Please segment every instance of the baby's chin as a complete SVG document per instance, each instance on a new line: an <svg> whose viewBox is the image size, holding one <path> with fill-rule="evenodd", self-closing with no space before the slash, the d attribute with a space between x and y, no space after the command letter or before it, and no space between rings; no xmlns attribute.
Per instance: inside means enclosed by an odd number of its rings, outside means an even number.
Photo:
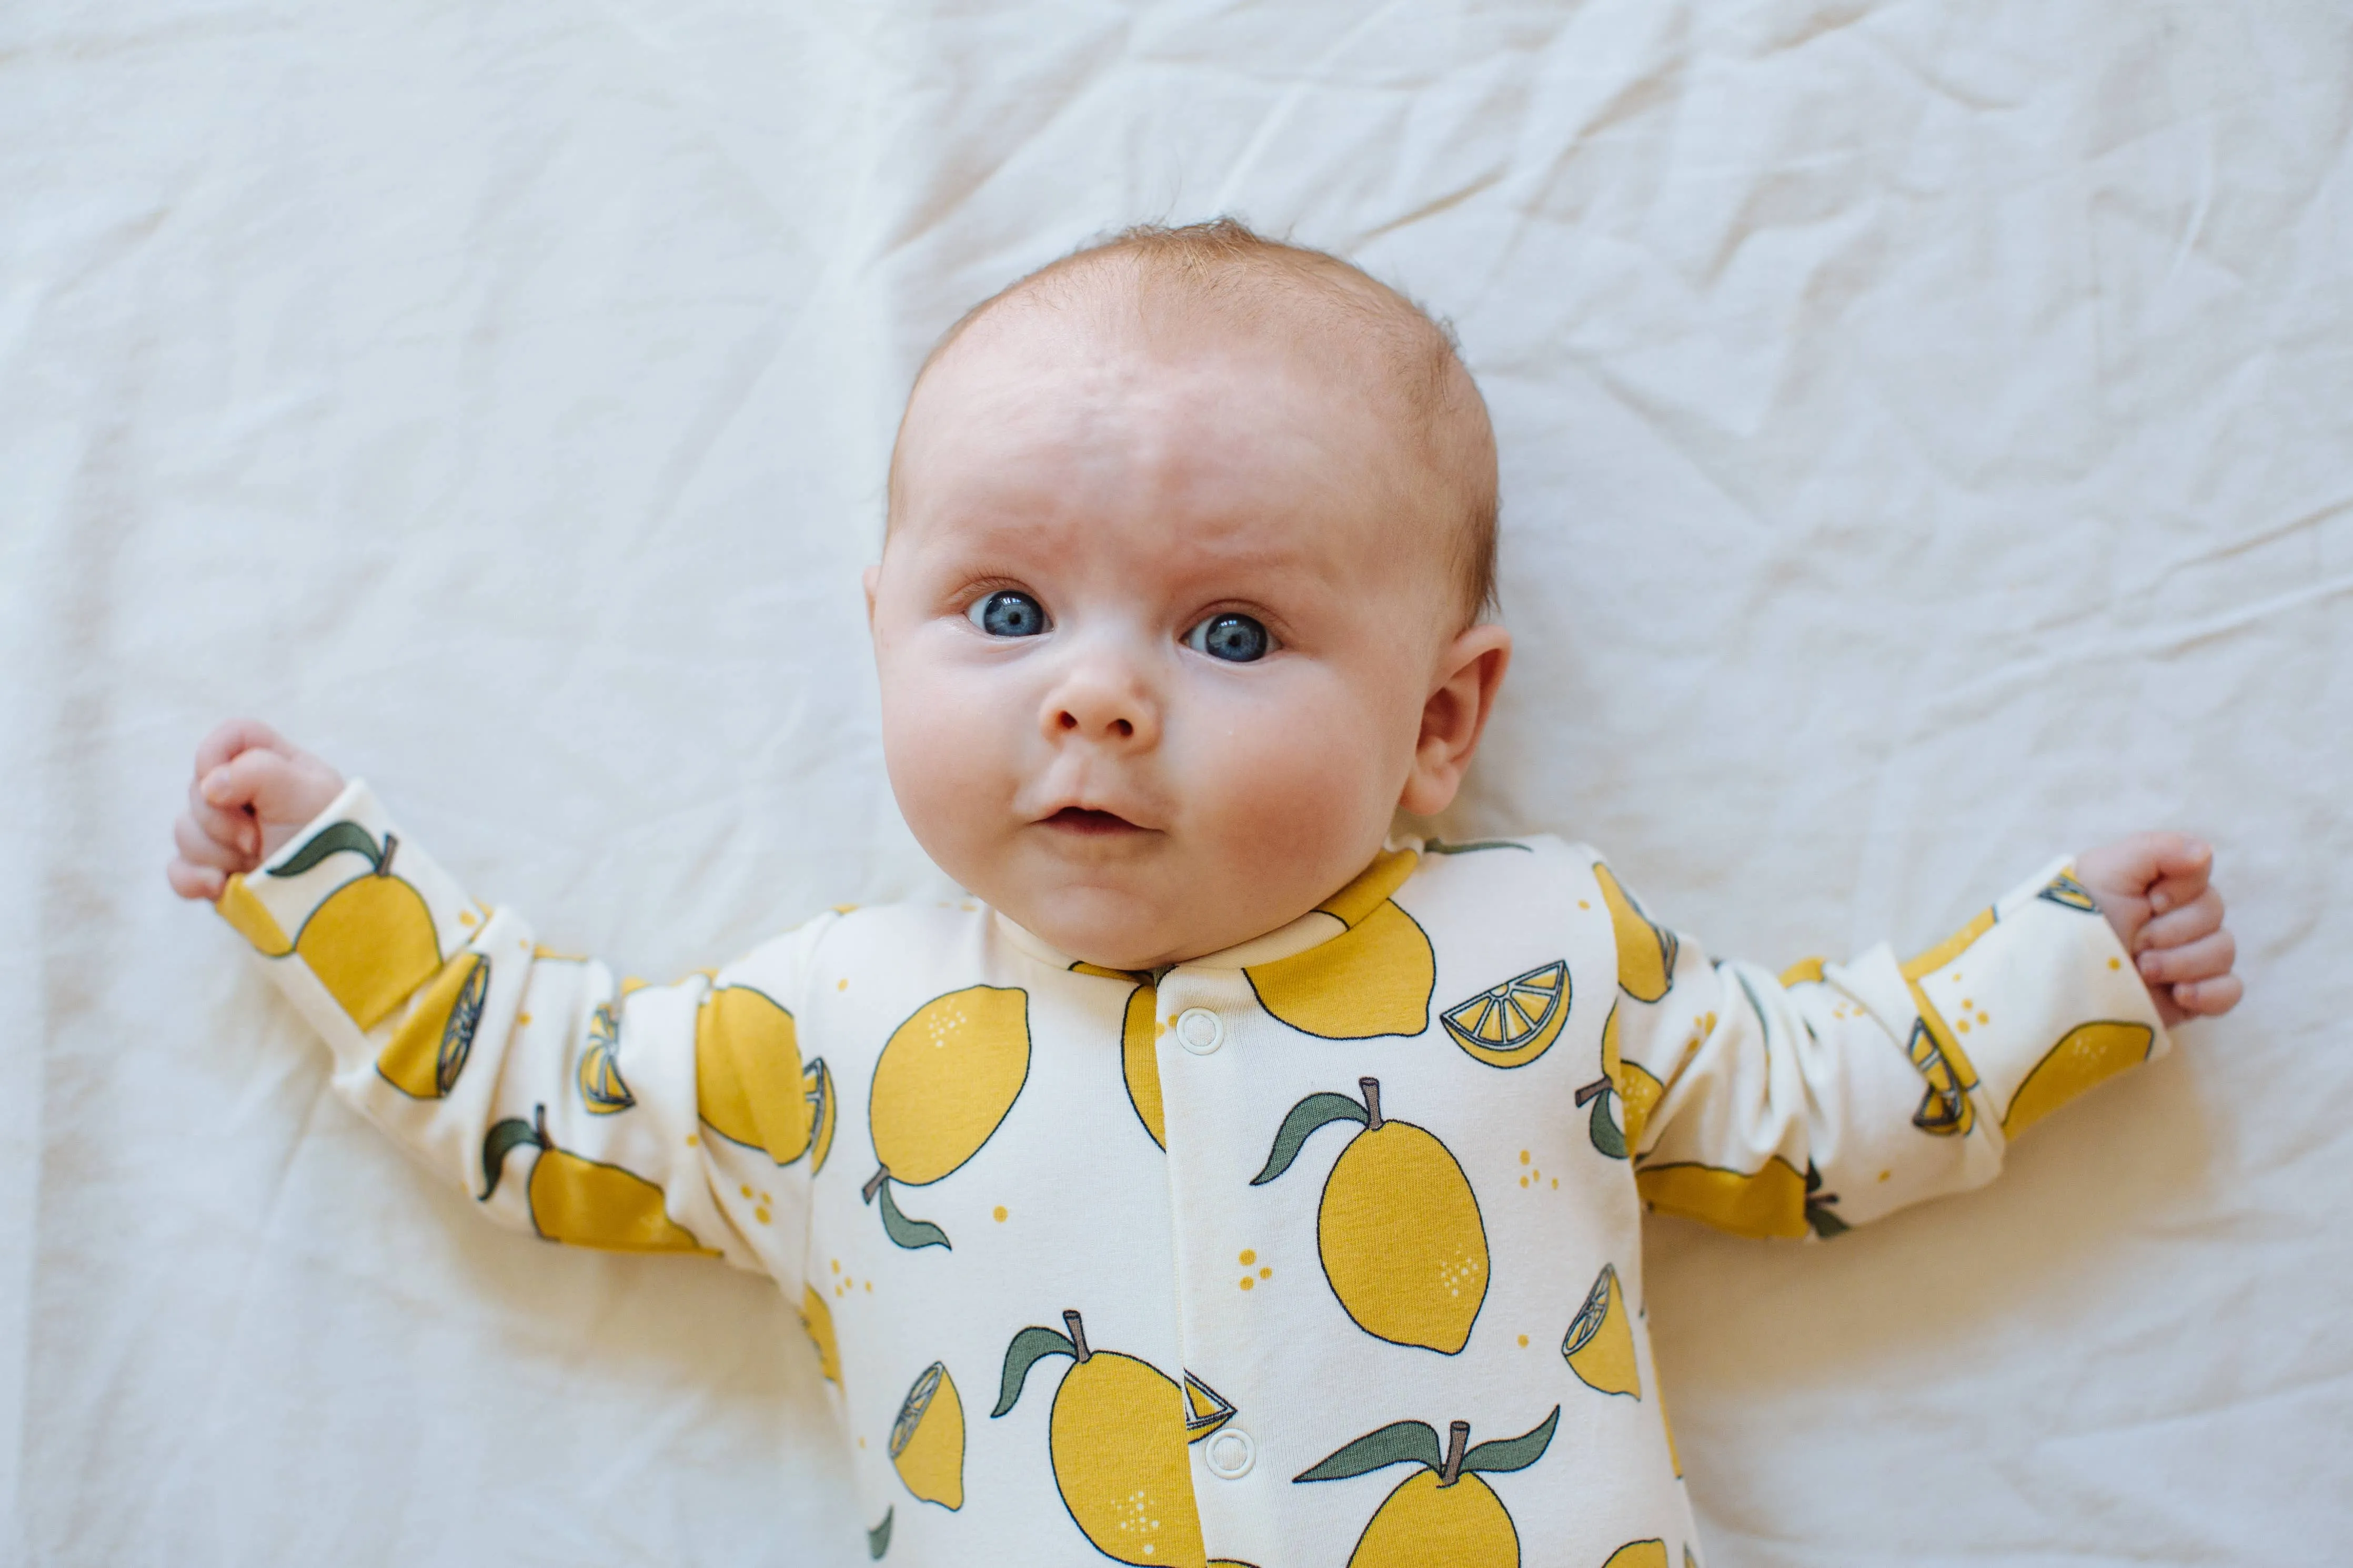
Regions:
<svg viewBox="0 0 2353 1568"><path fill-rule="evenodd" d="M998 896L982 895L1002 913L1057 950L1088 964L1138 973L1184 962L1240 944L1288 921L1234 913L1223 900L1168 896L1165 890L1127 889L1074 880L998 889Z"/></svg>

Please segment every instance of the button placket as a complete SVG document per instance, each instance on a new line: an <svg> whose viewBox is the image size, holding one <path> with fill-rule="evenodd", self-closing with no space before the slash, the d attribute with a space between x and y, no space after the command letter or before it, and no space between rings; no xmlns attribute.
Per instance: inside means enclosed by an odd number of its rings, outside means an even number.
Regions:
<svg viewBox="0 0 2353 1568"><path fill-rule="evenodd" d="M1255 1443L1246 1431L1229 1426L1212 1436L1206 1446L1205 1462L1213 1474L1223 1479L1238 1479L1248 1474L1255 1463Z"/></svg>

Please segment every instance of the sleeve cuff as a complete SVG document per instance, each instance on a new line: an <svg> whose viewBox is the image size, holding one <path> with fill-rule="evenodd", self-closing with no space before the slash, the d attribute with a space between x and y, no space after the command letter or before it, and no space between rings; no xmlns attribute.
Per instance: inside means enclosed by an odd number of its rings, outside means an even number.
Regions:
<svg viewBox="0 0 2353 1568"><path fill-rule="evenodd" d="M2165 1053L2170 1044L2157 1009L2108 921L2063 858L2008 894L1951 940L1902 965L1925 1029L1936 1038L1966 1089L1975 1114L2000 1131L2003 1143L2104 1079Z"/></svg>
<svg viewBox="0 0 2353 1568"><path fill-rule="evenodd" d="M363 1032L374 1027L471 939L487 917L430 858L403 837L363 781L354 780L315 818L250 876L233 876L215 905L219 914L266 958L293 958L311 971L346 1016Z"/></svg>

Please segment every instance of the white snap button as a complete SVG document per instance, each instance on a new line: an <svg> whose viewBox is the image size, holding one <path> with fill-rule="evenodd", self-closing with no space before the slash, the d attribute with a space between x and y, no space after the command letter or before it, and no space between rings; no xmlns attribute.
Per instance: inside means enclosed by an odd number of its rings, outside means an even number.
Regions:
<svg viewBox="0 0 2353 1568"><path fill-rule="evenodd" d="M1176 1020L1176 1031L1181 1046L1195 1055L1206 1055L1216 1051L1222 1043L1224 1032L1221 1020L1215 1013L1198 1007L1186 1009Z"/></svg>
<svg viewBox="0 0 2353 1568"><path fill-rule="evenodd" d="M1254 1462L1254 1442L1245 1431L1229 1426L1212 1436L1207 1446L1207 1464L1213 1473L1224 1479L1237 1479L1250 1471Z"/></svg>

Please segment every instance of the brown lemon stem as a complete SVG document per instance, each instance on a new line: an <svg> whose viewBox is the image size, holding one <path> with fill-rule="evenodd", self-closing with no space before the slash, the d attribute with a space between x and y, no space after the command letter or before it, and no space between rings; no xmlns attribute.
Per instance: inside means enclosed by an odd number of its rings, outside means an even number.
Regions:
<svg viewBox="0 0 2353 1568"><path fill-rule="evenodd" d="M1378 1131L1384 1123L1380 1107L1380 1091L1378 1079L1366 1076L1358 1080L1367 1112L1366 1131Z"/></svg>
<svg viewBox="0 0 2353 1568"><path fill-rule="evenodd" d="M1074 1310L1064 1311L1062 1315L1072 1343L1077 1363L1083 1364L1090 1357L1092 1352L1085 1337L1081 1313Z"/></svg>
<svg viewBox="0 0 2353 1568"><path fill-rule="evenodd" d="M1612 1080L1606 1076L1579 1089L1575 1094L1575 1105L1582 1107L1598 1096L1612 1089Z"/></svg>
<svg viewBox="0 0 2353 1568"><path fill-rule="evenodd" d="M375 874L380 877L390 875L394 855L399 841L396 835L387 831L385 837L384 845L375 869Z"/></svg>
<svg viewBox="0 0 2353 1568"><path fill-rule="evenodd" d="M1450 1424L1449 1444L1439 1484L1440 1488L1451 1487L1458 1480L1466 1451L1470 1423L1457 1419Z"/></svg>
<svg viewBox="0 0 2353 1568"><path fill-rule="evenodd" d="M871 1205L888 1177L887 1167L880 1168L864 1184L862 1191L863 1202Z"/></svg>
<svg viewBox="0 0 2353 1568"><path fill-rule="evenodd" d="M538 1145L543 1149L552 1148L553 1144L546 1129L544 1103L541 1103L534 1106L533 1128Z"/></svg>

